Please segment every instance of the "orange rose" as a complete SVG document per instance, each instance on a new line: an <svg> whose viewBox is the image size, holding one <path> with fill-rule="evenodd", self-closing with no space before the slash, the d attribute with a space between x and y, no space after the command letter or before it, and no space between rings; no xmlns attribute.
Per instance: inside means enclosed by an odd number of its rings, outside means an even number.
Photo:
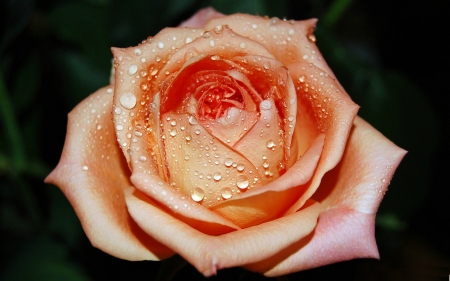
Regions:
<svg viewBox="0 0 450 281"><path fill-rule="evenodd" d="M218 269L236 266L274 276L359 257L379 257L373 233L376 211L395 169L405 153L355 114L358 109L335 78L316 46L313 31L316 20L286 21L241 14L226 16L206 8L182 25L191 27L167 28L137 46L124 49L113 48L115 79L111 85L98 91L79 104L70 114L66 141L60 163L45 181L59 186L72 204L92 244L110 254L128 260L160 260L178 253L206 276L214 275Z"/></svg>

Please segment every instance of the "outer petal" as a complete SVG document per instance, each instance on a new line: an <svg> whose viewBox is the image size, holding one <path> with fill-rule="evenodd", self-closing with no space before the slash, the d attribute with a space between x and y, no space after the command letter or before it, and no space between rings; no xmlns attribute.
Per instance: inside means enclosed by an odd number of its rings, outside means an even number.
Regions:
<svg viewBox="0 0 450 281"><path fill-rule="evenodd" d="M198 11L191 17L179 25L180 27L201 28L209 21L215 18L217 18L225 16L225 15L221 13L210 7L208 7Z"/></svg>
<svg viewBox="0 0 450 281"><path fill-rule="evenodd" d="M374 236L375 216L376 212L395 170L406 152L391 142L362 119L357 117L346 148L345 153L339 165L324 177L322 184L313 198L321 203L322 211L320 215L318 224L308 243L304 244L299 243L296 247L262 263L251 265L250 269L264 272L269 276L276 276L332 263L361 257L372 258L378 258L378 252Z"/></svg>
<svg viewBox="0 0 450 281"><path fill-rule="evenodd" d="M285 65L302 62L313 63L334 77L334 75L323 58L315 43L314 29L317 19L311 19L303 21L296 21L292 20L288 21L281 20L277 18L268 18L255 16L244 14L234 14L228 16L216 18L212 20L205 25L204 29L211 29L218 25L227 25L236 33L249 38L258 42L265 46L279 61Z"/></svg>
<svg viewBox="0 0 450 281"><path fill-rule="evenodd" d="M88 237L93 245L110 254L117 257L130 260L140 260L147 259L156 260L170 256L173 252L146 235L129 216L125 203L124 194L124 189L130 186L129 177L130 173L125 160L120 149L117 145L111 116L112 104L112 87L101 89L80 103L69 115L68 128L65 145L61 159L58 165L45 181L59 186L69 200L76 212Z"/></svg>
<svg viewBox="0 0 450 281"><path fill-rule="evenodd" d="M150 235L162 243L173 249L206 276L215 275L218 269L253 263L270 257L308 235L314 228L320 208L318 203L311 200L300 212L277 220L240 230L218 236L209 236L192 228L150 204L146 203L129 191L126 198L129 211L137 223Z"/></svg>

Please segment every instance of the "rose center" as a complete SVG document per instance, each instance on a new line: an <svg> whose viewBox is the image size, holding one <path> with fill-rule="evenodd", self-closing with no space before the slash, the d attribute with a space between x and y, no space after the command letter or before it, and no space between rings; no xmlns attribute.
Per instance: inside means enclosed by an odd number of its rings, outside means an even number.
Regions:
<svg viewBox="0 0 450 281"><path fill-rule="evenodd" d="M203 85L197 89L196 97L201 96L198 99L198 116L200 120L211 119L213 120L222 117L227 110L231 107L235 107L240 109L244 109L243 99L241 94L239 90L237 90L232 87L218 83L209 83Z"/></svg>

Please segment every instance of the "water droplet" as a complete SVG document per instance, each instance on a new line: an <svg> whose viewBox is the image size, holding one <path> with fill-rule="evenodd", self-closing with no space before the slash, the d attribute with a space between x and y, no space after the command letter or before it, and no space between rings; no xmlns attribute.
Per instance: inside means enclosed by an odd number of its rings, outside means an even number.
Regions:
<svg viewBox="0 0 450 281"><path fill-rule="evenodd" d="M195 202L199 202L203 200L204 196L204 190L202 188L198 187L195 187L191 194L192 201L193 199Z"/></svg>
<svg viewBox="0 0 450 281"><path fill-rule="evenodd" d="M170 123L171 126L176 126L177 123L176 120L172 120Z"/></svg>
<svg viewBox="0 0 450 281"><path fill-rule="evenodd" d="M236 169L240 172L242 172L244 169L245 168L243 164L242 163L238 163L240 164L237 164Z"/></svg>
<svg viewBox="0 0 450 281"><path fill-rule="evenodd" d="M244 42L242 42L239 44L240 48L246 48L246 43Z"/></svg>
<svg viewBox="0 0 450 281"><path fill-rule="evenodd" d="M265 69L267 70L271 67L271 63L267 61L263 63L264 70Z"/></svg>
<svg viewBox="0 0 450 281"><path fill-rule="evenodd" d="M133 64L129 66L128 70L128 74L130 75L134 75L138 70L138 66L134 64Z"/></svg>
<svg viewBox="0 0 450 281"><path fill-rule="evenodd" d="M201 131L198 129L196 129L195 132L196 135L199 135Z"/></svg>
<svg viewBox="0 0 450 281"><path fill-rule="evenodd" d="M288 121L292 122L292 121L296 118L292 115L288 117Z"/></svg>
<svg viewBox="0 0 450 281"><path fill-rule="evenodd" d="M135 131L134 134L136 137L142 137L142 133L139 131Z"/></svg>
<svg viewBox="0 0 450 281"><path fill-rule="evenodd" d="M164 47L164 43L160 41L160 42L157 43L157 45L159 49L163 49Z"/></svg>
<svg viewBox="0 0 450 281"><path fill-rule="evenodd" d="M239 189L245 189L249 186L249 182L247 177L243 175L241 175L237 177L236 182L237 185Z"/></svg>
<svg viewBox="0 0 450 281"><path fill-rule="evenodd" d="M193 116L189 116L188 120L189 122L189 124L194 125L198 124L198 123L197 119Z"/></svg>
<svg viewBox="0 0 450 281"><path fill-rule="evenodd" d="M139 161L144 162L148 159L147 158L146 156L140 156L139 159Z"/></svg>
<svg viewBox="0 0 450 281"><path fill-rule="evenodd" d="M214 29L215 33L220 34L223 30L223 26L221 25L217 25Z"/></svg>
<svg viewBox="0 0 450 281"><path fill-rule="evenodd" d="M295 33L294 29L290 28L288 31L289 36L290 35L293 35Z"/></svg>
<svg viewBox="0 0 450 281"><path fill-rule="evenodd" d="M263 166L266 170L269 166L269 163L268 162L265 162L264 161Z"/></svg>
<svg viewBox="0 0 450 281"><path fill-rule="evenodd" d="M304 81L305 83L305 76L303 75L299 77L299 82L303 83Z"/></svg>
<svg viewBox="0 0 450 281"><path fill-rule="evenodd" d="M215 43L213 39L211 39L209 43L210 47L214 47L215 45Z"/></svg>
<svg viewBox="0 0 450 281"><path fill-rule="evenodd" d="M221 189L221 195L224 199L228 199L232 197L232 192L230 188L226 187L225 187Z"/></svg>
<svg viewBox="0 0 450 281"><path fill-rule="evenodd" d="M258 28L257 24L253 24L251 25L253 29L257 29Z"/></svg>
<svg viewBox="0 0 450 281"><path fill-rule="evenodd" d="M219 172L215 172L213 177L215 181L219 181L222 177L221 173Z"/></svg>
<svg viewBox="0 0 450 281"><path fill-rule="evenodd" d="M184 158L186 161L190 159L190 158L187 154Z"/></svg>
<svg viewBox="0 0 450 281"><path fill-rule="evenodd" d="M82 167L82 169L83 171L87 171L89 169L88 166L87 167L86 165Z"/></svg>
<svg viewBox="0 0 450 281"><path fill-rule="evenodd" d="M97 125L97 130L101 130L102 128L102 126L101 125Z"/></svg>
<svg viewBox="0 0 450 281"><path fill-rule="evenodd" d="M177 132L174 128L173 130L169 130L169 133L171 137L175 137L177 134Z"/></svg>
<svg viewBox="0 0 450 281"><path fill-rule="evenodd" d="M138 56L142 54L142 53L141 49L137 48L135 49L134 50L134 54Z"/></svg>
<svg viewBox="0 0 450 281"><path fill-rule="evenodd" d="M187 142L191 141L191 137L192 136L188 135L185 137L186 141L189 141Z"/></svg>
<svg viewBox="0 0 450 281"><path fill-rule="evenodd" d="M266 147L270 149L275 147L275 142L271 139L266 142Z"/></svg>
<svg viewBox="0 0 450 281"><path fill-rule="evenodd" d="M121 108L118 107L114 109L114 112L117 114L121 114Z"/></svg>
<svg viewBox="0 0 450 281"><path fill-rule="evenodd" d="M227 167L231 167L233 163L233 160L230 158L226 158L224 161L224 165Z"/></svg>
<svg viewBox="0 0 450 281"><path fill-rule="evenodd" d="M308 34L307 37L309 41L315 43L316 42L316 38L314 34Z"/></svg>
<svg viewBox="0 0 450 281"><path fill-rule="evenodd" d="M210 38L211 36L210 32L209 31L205 31L207 32L204 32L202 36L204 37L202 38Z"/></svg>
<svg viewBox="0 0 450 281"><path fill-rule="evenodd" d="M119 101L122 106L127 109L131 109L135 107L136 103L136 97L133 93L129 92L127 92L122 94Z"/></svg>
<svg viewBox="0 0 450 281"><path fill-rule="evenodd" d="M217 55L213 55L212 57L211 55L211 60L215 61L220 59L221 58Z"/></svg>
<svg viewBox="0 0 450 281"><path fill-rule="evenodd" d="M191 37L187 37L185 40L185 42L186 44L192 42L192 38Z"/></svg>
<svg viewBox="0 0 450 281"><path fill-rule="evenodd" d="M272 104L271 103L269 100L263 100L260 104L260 105L261 110L270 110L272 108Z"/></svg>
<svg viewBox="0 0 450 281"><path fill-rule="evenodd" d="M120 131L124 129L123 125L117 125L116 128L119 132Z"/></svg>

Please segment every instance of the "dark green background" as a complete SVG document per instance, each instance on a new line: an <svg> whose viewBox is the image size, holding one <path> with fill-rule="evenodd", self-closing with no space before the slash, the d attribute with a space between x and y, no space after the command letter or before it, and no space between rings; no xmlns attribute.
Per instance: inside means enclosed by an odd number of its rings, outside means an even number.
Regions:
<svg viewBox="0 0 450 281"><path fill-rule="evenodd" d="M107 84L111 65L110 46L126 47L134 45L166 26L175 26L202 7L211 6L224 13L244 12L290 19L320 18L316 31L317 43L331 67L354 101L362 107L359 114L397 144L409 151L394 177L377 216L376 234L382 260L355 260L288 275L281 280L324 280L339 278L346 280L448 280L450 251L449 214L450 185L448 181L450 152L449 87L450 62L448 36L450 1L427 1L277 0L240 0L236 1L216 0L119 1L115 0L15 0L2 0L0 7L1 34L0 57L0 260L0 280L155 280L158 274L175 273L176 259L165 262L130 262L116 259L92 247L83 232L73 210L58 188L43 183L44 178L58 162L64 141L68 112L80 101L98 88ZM239 269L225 269L210 280L264 280L262 276ZM186 265L174 276L174 280L203 278L192 266Z"/></svg>

